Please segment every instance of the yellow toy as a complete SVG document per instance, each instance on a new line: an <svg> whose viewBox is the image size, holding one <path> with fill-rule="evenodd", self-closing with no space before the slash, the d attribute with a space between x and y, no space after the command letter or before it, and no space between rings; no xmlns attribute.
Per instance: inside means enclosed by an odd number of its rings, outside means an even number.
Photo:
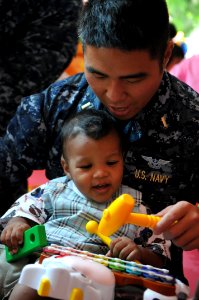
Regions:
<svg viewBox="0 0 199 300"><path fill-rule="evenodd" d="M108 237L115 232L122 226L129 223L132 224L144 227L148 227L153 228L155 227L157 223L161 218L156 216L137 213L132 213L134 206L134 200L132 196L127 194L124 194L114 200L108 208L104 210L102 217L99 224L95 221L89 221L86 225L86 229L89 233L98 235L102 240L106 244L110 247L111 239Z"/></svg>

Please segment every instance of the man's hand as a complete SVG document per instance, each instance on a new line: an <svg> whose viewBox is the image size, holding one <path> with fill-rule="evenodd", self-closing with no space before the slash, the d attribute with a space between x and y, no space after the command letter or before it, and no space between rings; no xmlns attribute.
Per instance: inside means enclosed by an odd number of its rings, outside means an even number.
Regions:
<svg viewBox="0 0 199 300"><path fill-rule="evenodd" d="M141 261L142 256L141 253L139 246L135 244L132 240L126 237L119 237L115 239L111 242L109 253L108 251L107 256L113 257L117 257L121 259L130 261L135 260Z"/></svg>
<svg viewBox="0 0 199 300"><path fill-rule="evenodd" d="M199 208L185 201L181 201L173 205L169 206L156 215L163 217L162 218L155 227L154 232L155 234L159 234L163 233L165 238L173 241L173 243L184 250L188 250L199 249Z"/></svg>
<svg viewBox="0 0 199 300"><path fill-rule="evenodd" d="M2 232L1 237L0 237L3 244L7 245L11 254L13 254L17 253L19 245L21 245L23 242L23 237L24 231L25 231L31 227L26 219L19 217L13 217L8 223Z"/></svg>

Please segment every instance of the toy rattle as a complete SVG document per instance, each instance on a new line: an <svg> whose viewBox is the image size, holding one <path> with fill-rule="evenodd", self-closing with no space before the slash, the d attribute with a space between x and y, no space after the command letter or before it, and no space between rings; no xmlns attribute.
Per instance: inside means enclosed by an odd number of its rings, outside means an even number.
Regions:
<svg viewBox="0 0 199 300"><path fill-rule="evenodd" d="M134 204L135 200L131 195L127 194L123 194L117 198L112 202L108 208L103 211L103 214L99 224L95 221L89 221L86 225L86 229L89 233L98 235L102 240L106 244L110 247L111 240L109 237L115 232L122 226L129 223L140 226L154 228L161 218L157 216L138 213L132 213L133 207L134 209Z"/></svg>

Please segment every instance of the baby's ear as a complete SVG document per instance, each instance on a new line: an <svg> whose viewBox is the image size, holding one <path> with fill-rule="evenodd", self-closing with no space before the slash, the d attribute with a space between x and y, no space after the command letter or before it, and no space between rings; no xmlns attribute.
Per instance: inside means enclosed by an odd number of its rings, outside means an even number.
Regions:
<svg viewBox="0 0 199 300"><path fill-rule="evenodd" d="M62 154L61 159L61 164L65 174L65 176L66 174L69 179L70 177L69 167L67 162L64 158Z"/></svg>

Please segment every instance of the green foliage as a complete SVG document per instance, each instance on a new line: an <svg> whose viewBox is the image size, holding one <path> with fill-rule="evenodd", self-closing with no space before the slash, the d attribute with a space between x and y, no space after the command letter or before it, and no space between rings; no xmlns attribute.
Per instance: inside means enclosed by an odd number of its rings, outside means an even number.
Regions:
<svg viewBox="0 0 199 300"><path fill-rule="evenodd" d="M199 26L199 0L166 0L168 6L169 12L171 18L171 22L175 25L178 31L182 31L184 32L186 37L197 27Z"/></svg>

